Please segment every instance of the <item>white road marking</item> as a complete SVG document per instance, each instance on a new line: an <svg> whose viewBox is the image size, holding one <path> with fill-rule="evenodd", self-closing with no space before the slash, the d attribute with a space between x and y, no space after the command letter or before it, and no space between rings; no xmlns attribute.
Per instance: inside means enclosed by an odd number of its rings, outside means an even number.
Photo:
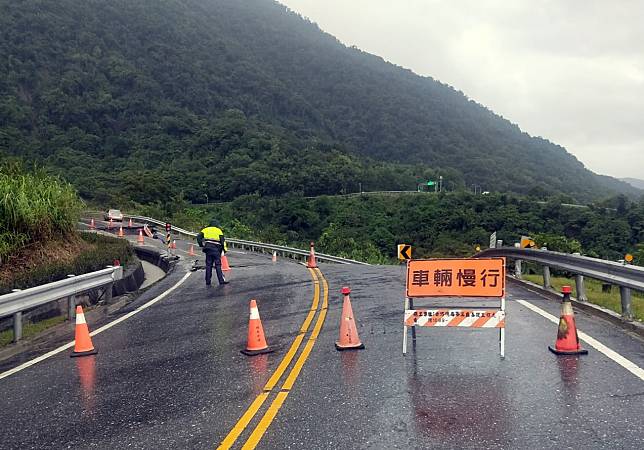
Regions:
<svg viewBox="0 0 644 450"><path fill-rule="evenodd" d="M639 378L644 381L644 370L631 361L621 355L598 341L592 337L578 329L577 331L580 339L592 347L632 373ZM547 319L556 324L559 324L560 318L556 317L525 300L516 300L517 302Z"/></svg>
<svg viewBox="0 0 644 450"><path fill-rule="evenodd" d="M193 272L187 272L176 284L158 296L125 315L105 325L90 333L90 336L94 336L122 322L148 308L164 298L184 283ZM74 346L74 340L45 354L24 363L14 368L0 374L0 379L2 379L25 369Z"/></svg>

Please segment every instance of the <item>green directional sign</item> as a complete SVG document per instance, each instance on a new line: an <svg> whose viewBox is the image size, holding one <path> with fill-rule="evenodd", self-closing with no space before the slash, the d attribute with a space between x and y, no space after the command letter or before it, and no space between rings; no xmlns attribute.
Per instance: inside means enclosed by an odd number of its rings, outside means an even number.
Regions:
<svg viewBox="0 0 644 450"><path fill-rule="evenodd" d="M435 181L427 181L427 185L429 186L433 186L435 185Z"/></svg>

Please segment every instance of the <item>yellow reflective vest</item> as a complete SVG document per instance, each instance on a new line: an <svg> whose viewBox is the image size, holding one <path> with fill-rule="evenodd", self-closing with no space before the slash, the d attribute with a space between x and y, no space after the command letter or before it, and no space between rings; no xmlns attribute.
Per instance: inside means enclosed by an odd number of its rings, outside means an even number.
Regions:
<svg viewBox="0 0 644 450"><path fill-rule="evenodd" d="M205 247L212 247L221 248L223 243L223 250L228 251L226 242L223 236L223 231L219 228L214 226L210 226L201 230L201 235L203 235L203 240L199 239L202 236L198 236L198 240L199 244Z"/></svg>

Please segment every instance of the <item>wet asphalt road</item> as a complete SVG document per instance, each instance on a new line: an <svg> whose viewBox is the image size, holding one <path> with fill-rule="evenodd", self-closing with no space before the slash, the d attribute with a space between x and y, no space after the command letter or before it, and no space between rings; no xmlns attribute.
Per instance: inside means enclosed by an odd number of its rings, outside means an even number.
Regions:
<svg viewBox="0 0 644 450"><path fill-rule="evenodd" d="M498 357L498 332L489 330L419 328L415 350L410 343L408 356L402 357L403 271L397 267L319 265L329 287L329 312L301 372L259 444L259 448L644 448L644 382L591 347L589 356L559 358L546 350L556 337L556 325L515 301L522 298L558 317L559 305L516 285L509 286L505 361ZM231 252L231 285L205 288L202 271L193 273L177 290L151 307L93 338L98 356L71 359L67 350L0 381L0 448L216 448L255 399L288 350L310 310L315 291L311 275L304 266L283 260L271 264L270 256ZM577 311L578 327L639 366L644 368L644 342L599 319ZM336 352L342 297L339 292L343 285L351 286L353 307L365 351ZM249 299L257 299L267 339L276 353L250 358L238 353L246 344ZM128 306L129 311L162 293L185 275L188 261ZM240 449L276 396L285 377L291 372L293 361L250 425L243 430L234 447ZM324 283L320 280L320 304L294 360L300 356L321 313ZM182 242L178 254L187 248Z"/></svg>

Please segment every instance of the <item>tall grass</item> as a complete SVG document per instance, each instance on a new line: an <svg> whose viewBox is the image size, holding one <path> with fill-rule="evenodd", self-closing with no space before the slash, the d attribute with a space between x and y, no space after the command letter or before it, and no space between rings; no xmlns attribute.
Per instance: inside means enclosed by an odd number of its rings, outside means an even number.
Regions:
<svg viewBox="0 0 644 450"><path fill-rule="evenodd" d="M56 177L47 174L44 170L36 168L27 171L19 163L6 163L0 165L0 264L9 255L24 246L42 240L46 240L73 232L83 205L76 192L72 186Z"/></svg>

